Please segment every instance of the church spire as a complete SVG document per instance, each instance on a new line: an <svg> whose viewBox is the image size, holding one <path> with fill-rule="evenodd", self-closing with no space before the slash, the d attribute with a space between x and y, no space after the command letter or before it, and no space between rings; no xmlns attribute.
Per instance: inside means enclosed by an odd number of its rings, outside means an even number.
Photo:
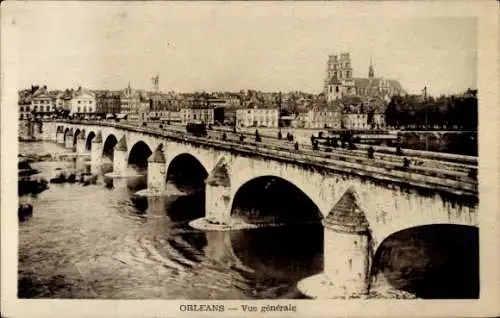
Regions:
<svg viewBox="0 0 500 318"><path fill-rule="evenodd" d="M372 58L370 55L370 64L369 69L368 76L370 79L374 78L374 70Z"/></svg>

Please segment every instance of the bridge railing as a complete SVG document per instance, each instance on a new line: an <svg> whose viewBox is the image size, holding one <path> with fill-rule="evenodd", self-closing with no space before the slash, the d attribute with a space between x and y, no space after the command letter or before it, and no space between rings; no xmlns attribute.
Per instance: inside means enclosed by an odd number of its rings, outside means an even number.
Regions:
<svg viewBox="0 0 500 318"><path fill-rule="evenodd" d="M477 194L477 180L462 171L448 171L436 168L410 167L405 167L396 164L390 160L362 158L351 154L333 153L323 153L311 150L294 150L282 146L265 144L249 141L245 142L225 141L211 138L191 136L179 131L171 131L158 128L139 127L135 125L102 121L74 121L68 120L58 121L76 124L97 125L112 127L148 134L152 134L158 137L168 138L198 144L221 148L227 150L244 152L252 156L267 156L285 161L300 162L309 165L343 171L348 173L369 176L374 178L391 180L398 179L407 183L424 183L428 186L450 188L455 192L460 191L470 194Z"/></svg>
<svg viewBox="0 0 500 318"><path fill-rule="evenodd" d="M473 165L477 165L477 156L471 156L448 153L429 151L409 149L410 148L402 148L403 152L405 156L417 157L423 159L436 160L440 160L452 163ZM366 150L370 147L373 147L375 151L386 154L395 154L397 150L393 147L382 146L374 145L360 144L356 144L357 148L360 149ZM276 135L274 134L262 132L261 135L263 137L272 138L276 138ZM242 131L241 133L245 135L253 135L253 133L249 131ZM372 135L366 135L367 137ZM393 137L389 138L392 139Z"/></svg>

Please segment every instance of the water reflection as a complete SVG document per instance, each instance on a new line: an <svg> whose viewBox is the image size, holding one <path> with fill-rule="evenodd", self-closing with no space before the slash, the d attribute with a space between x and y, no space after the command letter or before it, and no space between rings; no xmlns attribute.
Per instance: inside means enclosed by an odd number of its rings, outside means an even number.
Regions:
<svg viewBox="0 0 500 318"><path fill-rule="evenodd" d="M231 232L232 247L234 248L234 253L243 264L255 271L255 275L261 278L270 278L292 282L321 272L323 267L323 229L320 223L315 224L261 228L253 230L248 230Z"/></svg>

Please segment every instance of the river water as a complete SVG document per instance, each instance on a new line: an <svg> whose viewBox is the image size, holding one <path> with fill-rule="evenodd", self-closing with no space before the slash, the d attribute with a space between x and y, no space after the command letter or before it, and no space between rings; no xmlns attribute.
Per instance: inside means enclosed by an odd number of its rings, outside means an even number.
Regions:
<svg viewBox="0 0 500 318"><path fill-rule="evenodd" d="M81 184L50 184L48 189L37 195L20 197L20 201L33 204L33 218L19 224L19 238L18 297L23 298L88 298L111 299L288 299L305 298L295 286L299 280L323 272L323 226L318 222L291 226L273 227L225 232L206 232L190 228L188 222L205 214L201 192L181 190L169 183L167 197L137 197L134 193L144 185L144 177L125 179L100 178L97 184L85 186ZM441 228L436 231L406 234L392 238L381 246L379 266L387 279L377 279L372 291L391 290L390 297L406 297L408 293L398 293L403 289L425 298L475 298L478 293L477 242L477 229L466 237L463 230ZM20 143L20 153L60 153L69 151L52 142ZM32 167L41 171L39 176L49 179L56 168L72 167L73 162L46 161L31 163ZM444 265L442 255L455 251ZM464 259L472 261L464 268ZM435 268L429 275L428 268Z"/></svg>
<svg viewBox="0 0 500 318"><path fill-rule="evenodd" d="M110 181L87 186L79 184L50 184L49 189L33 197L22 197L19 201L30 201L34 208L33 218L19 224L19 297L42 298L173 299L247 299L270 298L302 298L295 285L298 280L322 272L322 228L320 224L288 228L271 228L226 232L203 232L192 228L187 224L196 215L202 216L204 207L193 205L197 194L187 194L177 191L174 186L169 185L172 195L154 198L137 198L134 194L134 183L114 179L112 188L104 185ZM68 151L54 143L20 143L20 153L55 153ZM69 164L58 162L36 162L31 166L41 171L40 176L49 179L53 169Z"/></svg>

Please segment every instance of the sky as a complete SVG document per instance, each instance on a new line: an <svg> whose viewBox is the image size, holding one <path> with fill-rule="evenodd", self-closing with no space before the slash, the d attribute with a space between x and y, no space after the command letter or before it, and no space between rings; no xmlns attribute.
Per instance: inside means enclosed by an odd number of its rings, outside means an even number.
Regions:
<svg viewBox="0 0 500 318"><path fill-rule="evenodd" d="M470 87L476 88L477 59L477 19L464 17L440 17L398 18L369 14L342 14L339 7L319 3L307 4L243 3L165 3L161 2L131 3L71 3L28 2L15 13L15 24L18 34L19 88L25 88L33 84L46 85L51 89L76 88L80 86L91 89L123 89L130 82L133 88L152 89L151 77L158 74L160 78L160 90L184 92L201 91L237 91L244 89L285 92L298 90L313 93L321 93L328 55L350 52L354 76L366 78L371 57L374 64L376 76L399 80L407 92L419 94L425 85L431 95L462 92Z"/></svg>

